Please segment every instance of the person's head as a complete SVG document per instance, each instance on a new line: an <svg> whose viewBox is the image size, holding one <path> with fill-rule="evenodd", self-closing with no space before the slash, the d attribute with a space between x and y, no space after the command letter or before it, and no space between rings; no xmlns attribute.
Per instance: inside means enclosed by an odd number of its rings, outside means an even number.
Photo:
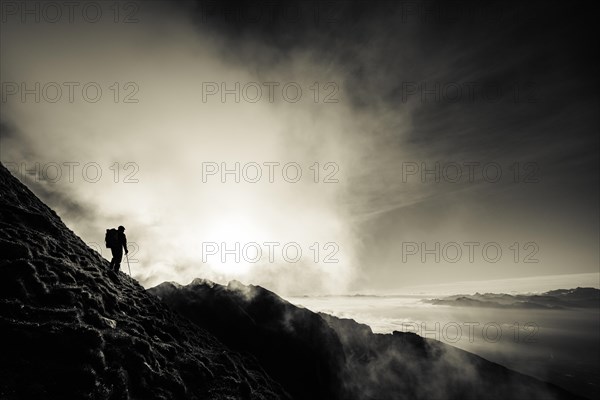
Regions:
<svg viewBox="0 0 600 400"><path fill-rule="evenodd" d="M119 232L123 232L125 231L125 227L123 226L119 226L118 229Z"/></svg>

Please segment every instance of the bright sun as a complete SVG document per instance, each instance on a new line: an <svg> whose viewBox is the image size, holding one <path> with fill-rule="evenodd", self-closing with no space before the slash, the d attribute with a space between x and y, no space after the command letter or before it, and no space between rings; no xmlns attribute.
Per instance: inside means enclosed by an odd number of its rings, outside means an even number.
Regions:
<svg viewBox="0 0 600 400"><path fill-rule="evenodd" d="M252 266L256 264L258 255L255 245L247 245L253 243L257 243L258 245L267 240L267 236L265 232L256 221L245 216L231 216L215 221L215 222L206 236L207 240L203 244L203 256L207 264L216 272L220 274L237 276L246 274L251 270Z"/></svg>

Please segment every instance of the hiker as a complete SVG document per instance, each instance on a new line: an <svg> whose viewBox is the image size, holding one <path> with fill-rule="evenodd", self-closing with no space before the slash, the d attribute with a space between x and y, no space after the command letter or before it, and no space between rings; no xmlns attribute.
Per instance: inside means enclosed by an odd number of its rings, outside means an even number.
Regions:
<svg viewBox="0 0 600 400"><path fill-rule="evenodd" d="M107 229L105 241L106 241L106 247L111 249L112 255L112 259L110 263L110 269L115 272L119 272L120 264L122 260L123 254L123 249L125 250L125 254L128 254L127 241L124 231L125 231L125 227L119 225L118 230L112 229Z"/></svg>

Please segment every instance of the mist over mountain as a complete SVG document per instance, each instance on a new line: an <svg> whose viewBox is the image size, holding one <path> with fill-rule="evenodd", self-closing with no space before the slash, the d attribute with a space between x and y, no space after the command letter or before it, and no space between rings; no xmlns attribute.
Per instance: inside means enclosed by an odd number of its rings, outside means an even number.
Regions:
<svg viewBox="0 0 600 400"><path fill-rule="evenodd" d="M212 333L233 349L255 355L269 374L279 381L294 398L301 399L534 399L578 398L554 386L515 372L475 355L434 340L423 338L413 333L374 334L369 326L323 313L316 314L306 309L295 306L264 288L232 282L227 287L204 280L197 280L186 286L167 283L148 289L171 307Z"/></svg>
<svg viewBox="0 0 600 400"><path fill-rule="evenodd" d="M270 291L258 286L246 286L234 281L227 286L220 285L212 282L198 279L186 286L179 286L169 283L164 283L147 291L157 296L172 308L191 320L199 326L211 332L232 349L253 354L258 359L269 374L280 382L293 397L299 399L335 399L352 398L352 393L345 391L342 373L345 363L345 355L338 335L319 315L306 309L297 307L286 301Z"/></svg>

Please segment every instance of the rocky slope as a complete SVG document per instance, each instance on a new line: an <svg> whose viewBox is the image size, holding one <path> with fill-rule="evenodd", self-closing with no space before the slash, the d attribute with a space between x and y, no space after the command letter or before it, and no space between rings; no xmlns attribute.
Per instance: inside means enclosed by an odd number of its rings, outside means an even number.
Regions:
<svg viewBox="0 0 600 400"><path fill-rule="evenodd" d="M266 374L254 358L241 355L230 350L212 335L171 311L154 296L146 292L136 281L121 273L117 274L108 271L108 263L65 226L54 212L8 172L4 166L0 166L0 333L0 399L270 399L289 398L280 385Z"/></svg>
<svg viewBox="0 0 600 400"><path fill-rule="evenodd" d="M341 319L325 314L317 314L289 303L268 290L255 286L245 286L236 282L224 286L203 280L197 280L186 286L168 283L149 289L171 307L211 332L230 347L255 355L270 375L279 381L289 393L298 399L356 400L443 399L572 399L577 397L557 387L516 372L467 352L431 339L425 339L415 334L395 332L391 335L373 334L369 326L346 319Z"/></svg>
<svg viewBox="0 0 600 400"><path fill-rule="evenodd" d="M172 308L191 320L201 327L208 330L233 349L253 354L269 374L283 385L286 390L296 399L314 400L319 399L349 399L351 394L345 393L342 377L345 361L344 351L337 334L320 316L306 309L297 307L264 288L256 286L245 286L235 281L226 286L219 285L209 281L197 279L186 287L166 282L149 290Z"/></svg>

